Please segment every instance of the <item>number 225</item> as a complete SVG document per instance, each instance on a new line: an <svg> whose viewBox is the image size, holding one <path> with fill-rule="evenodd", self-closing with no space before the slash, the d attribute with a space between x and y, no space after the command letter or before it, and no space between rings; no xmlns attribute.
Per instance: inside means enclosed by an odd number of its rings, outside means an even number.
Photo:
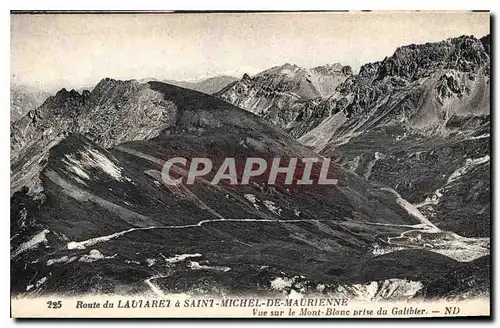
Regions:
<svg viewBox="0 0 500 328"><path fill-rule="evenodd" d="M58 301L47 301L47 307L50 309L58 309L62 307L62 301L60 300Z"/></svg>

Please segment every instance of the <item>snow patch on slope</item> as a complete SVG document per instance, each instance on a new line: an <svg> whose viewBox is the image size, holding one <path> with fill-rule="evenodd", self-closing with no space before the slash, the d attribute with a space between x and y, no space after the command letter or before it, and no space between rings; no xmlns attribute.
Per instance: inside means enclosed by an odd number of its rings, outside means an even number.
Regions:
<svg viewBox="0 0 500 328"><path fill-rule="evenodd" d="M88 148L75 154L66 155L62 162L66 165L68 169L74 173L80 178L91 180L89 169L98 169L114 179L120 181L124 181L126 178L122 174L123 168L117 166L108 158L97 150L92 148Z"/></svg>
<svg viewBox="0 0 500 328"><path fill-rule="evenodd" d="M426 226L428 230L433 230L431 231L439 232L440 230L425 217L414 205L410 203L406 200L401 197L397 192L390 188L380 188L380 190L388 191L396 196L396 202L410 214L410 215L419 220L422 225Z"/></svg>
<svg viewBox="0 0 500 328"><path fill-rule="evenodd" d="M20 245L17 249L11 256L11 258L15 258L16 257L20 254L28 250L36 247L41 243L47 243L46 234L50 232L49 231L48 229L44 229L44 230L34 236L28 241Z"/></svg>
<svg viewBox="0 0 500 328"><path fill-rule="evenodd" d="M71 250L76 249L86 249L86 247L91 246L95 244L111 240L120 236L127 233L138 230L143 230L145 229L137 228L132 228L127 230L108 235L94 238L80 242L76 242L72 241L67 244L67 249Z"/></svg>
<svg viewBox="0 0 500 328"><path fill-rule="evenodd" d="M441 254L460 262L469 262L481 257L490 254L490 238L472 238L464 237L452 232L446 231L442 231L418 230L416 229L403 232L399 237L388 237L387 244L381 245L375 244L373 250L373 254L378 256L405 249L418 249L425 250Z"/></svg>
<svg viewBox="0 0 500 328"><path fill-rule="evenodd" d="M50 266L57 263L70 263L77 259L78 257L76 256L70 257L66 255L66 256L61 257L59 258L51 259L47 260L46 265L49 266Z"/></svg>
<svg viewBox="0 0 500 328"><path fill-rule="evenodd" d="M47 281L47 277L44 277L42 278L36 282L36 286L37 288L39 287Z"/></svg>
<svg viewBox="0 0 500 328"><path fill-rule="evenodd" d="M289 288L293 286L294 280L293 278L283 277L278 277L276 278L270 282L271 289L277 290L281 291L287 288Z"/></svg>
<svg viewBox="0 0 500 328"><path fill-rule="evenodd" d="M146 262L149 268L150 267L152 266L155 265L156 261L156 259L147 258L146 261Z"/></svg>
<svg viewBox="0 0 500 328"><path fill-rule="evenodd" d="M89 252L88 256L87 254L80 257L79 261L88 263L93 262L104 259L111 259L117 256L116 254L112 256L104 256L99 250L93 249Z"/></svg>
<svg viewBox="0 0 500 328"><path fill-rule="evenodd" d="M194 261L190 261L189 265L187 266L193 270L210 270L227 272L227 271L231 270L231 268L222 266L212 266L200 265L199 262Z"/></svg>
<svg viewBox="0 0 500 328"><path fill-rule="evenodd" d="M265 206L266 206L268 210L277 215L281 215L282 209L277 206L274 202L268 200L264 200L263 202Z"/></svg>
<svg viewBox="0 0 500 328"><path fill-rule="evenodd" d="M459 168L453 172L450 176L447 181L447 184L453 183L463 176L465 174L470 171L478 165L486 163L490 161L490 157L491 156L487 155L486 156L475 159L467 159L465 165Z"/></svg>
<svg viewBox="0 0 500 328"><path fill-rule="evenodd" d="M165 261L169 263L176 263L181 262L187 259L187 258L200 257L203 255L199 253L194 253L196 254L183 254L177 255L177 253L174 257L166 258Z"/></svg>
<svg viewBox="0 0 500 328"><path fill-rule="evenodd" d="M258 200L255 195L251 194L244 194L244 196L247 200L251 202L252 204L257 210L260 209L259 205L257 205L257 200Z"/></svg>
<svg viewBox="0 0 500 328"><path fill-rule="evenodd" d="M443 189L441 188L439 189L438 189L430 196L426 197L424 201L418 204L413 205L418 208L429 205L435 205L439 204L441 197L442 199L443 193Z"/></svg>

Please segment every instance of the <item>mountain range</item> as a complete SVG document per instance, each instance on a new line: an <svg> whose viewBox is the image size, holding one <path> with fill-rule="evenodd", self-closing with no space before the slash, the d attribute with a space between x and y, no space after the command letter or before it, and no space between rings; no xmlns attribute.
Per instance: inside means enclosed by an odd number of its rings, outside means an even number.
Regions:
<svg viewBox="0 0 500 328"><path fill-rule="evenodd" d="M103 293L127 294L148 293L154 294L185 293L194 295L303 294L339 296L362 299L462 298L489 295L490 235L490 106L490 39L465 36L440 42L402 47L382 61L363 65L358 74L339 64L307 69L288 64L234 81L217 91L215 87L200 92L158 81L122 81L104 78L90 91L61 90L11 125L11 262L12 290L15 295ZM171 157L191 158L205 156L216 162L228 157L249 158L331 157L334 161L330 173L340 182L334 186L268 184L257 180L248 185L210 184L210 176L197 178L193 185L166 185L161 178L162 164ZM186 175L185 169L175 168L178 175Z"/></svg>

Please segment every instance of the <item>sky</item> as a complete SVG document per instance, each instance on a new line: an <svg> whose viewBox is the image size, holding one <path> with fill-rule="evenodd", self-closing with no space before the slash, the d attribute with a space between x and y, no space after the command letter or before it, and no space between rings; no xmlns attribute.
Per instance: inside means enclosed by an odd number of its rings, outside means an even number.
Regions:
<svg viewBox="0 0 500 328"><path fill-rule="evenodd" d="M342 13L276 13L160 14L18 14L11 15L11 77L13 82L49 91L65 88L91 87L104 77L119 79L137 79L153 77L159 79L194 80L222 74L241 77L243 73L255 74L271 67L289 63L305 67L313 67L335 63L352 66L355 71L363 64L380 60L391 55L398 46L416 43L434 42L462 35L484 36L490 32L490 13L452 12L346 12Z"/></svg>

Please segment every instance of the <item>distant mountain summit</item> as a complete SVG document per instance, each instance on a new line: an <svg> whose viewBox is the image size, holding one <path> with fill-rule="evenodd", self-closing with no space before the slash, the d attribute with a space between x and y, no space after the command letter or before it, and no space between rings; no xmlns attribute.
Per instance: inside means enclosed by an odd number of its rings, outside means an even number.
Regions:
<svg viewBox="0 0 500 328"><path fill-rule="evenodd" d="M10 92L10 109L11 121L15 121L23 117L28 111L35 109L41 105L50 95L50 93L37 89L29 87L22 85L17 84L11 85Z"/></svg>
<svg viewBox="0 0 500 328"><path fill-rule="evenodd" d="M300 67L293 64L287 63L281 66L277 66L252 76L245 74L242 79L229 85L215 95L220 98L260 116L264 116L279 126L284 127L296 118L299 112L306 110L306 101L328 97L334 92L335 88L352 75L352 68L338 64L322 66L310 69Z"/></svg>
<svg viewBox="0 0 500 328"><path fill-rule="evenodd" d="M177 86L184 88L193 90L201 92L207 94L212 94L218 92L229 84L239 79L232 76L222 75L207 78L194 81L167 80L162 80L155 78L145 78L138 80L140 83L155 82L162 82Z"/></svg>
<svg viewBox="0 0 500 328"><path fill-rule="evenodd" d="M229 84L239 79L232 76L221 75L195 81L186 81L166 80L163 82L181 87L201 92L207 94L212 94L218 92Z"/></svg>

